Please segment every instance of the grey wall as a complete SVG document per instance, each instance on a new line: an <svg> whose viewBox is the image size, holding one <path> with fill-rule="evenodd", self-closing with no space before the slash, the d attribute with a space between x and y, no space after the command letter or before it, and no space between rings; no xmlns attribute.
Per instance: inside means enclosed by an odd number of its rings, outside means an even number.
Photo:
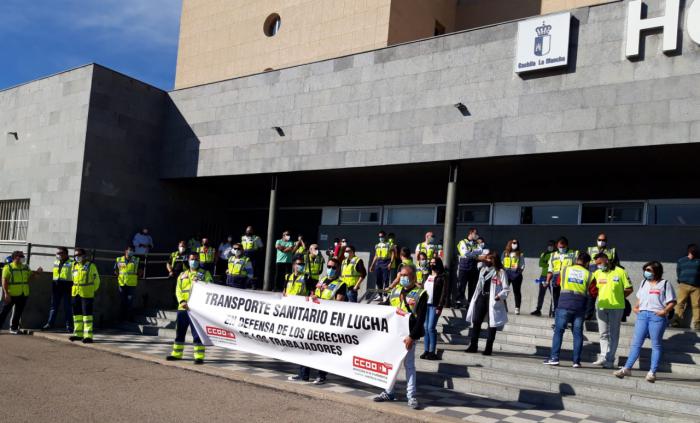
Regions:
<svg viewBox="0 0 700 423"><path fill-rule="evenodd" d="M195 134L169 130L166 147L174 159L164 165L163 174L169 177L224 175L357 167L518 154L532 154L604 148L700 142L700 49L682 29L681 54L667 55L661 52L661 35L657 32L644 37L644 58L632 61L623 57L627 1L574 10L570 67L521 77L513 73L517 23L510 23L262 74L171 92L170 97ZM660 0L647 1L650 16L658 15L663 4ZM464 117L452 106L459 101L466 104L472 116ZM280 138L272 127L281 126L287 136Z"/></svg>
<svg viewBox="0 0 700 423"><path fill-rule="evenodd" d="M73 245L75 241L81 185L82 167L93 67L85 66L0 92L0 181L0 200L30 198L30 209L28 239L36 243ZM18 132L18 142L7 136L7 132Z"/></svg>

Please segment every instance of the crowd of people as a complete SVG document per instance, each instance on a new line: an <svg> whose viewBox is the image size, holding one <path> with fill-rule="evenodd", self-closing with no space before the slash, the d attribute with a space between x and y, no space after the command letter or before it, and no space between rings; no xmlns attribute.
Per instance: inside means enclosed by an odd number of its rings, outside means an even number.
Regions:
<svg viewBox="0 0 700 423"><path fill-rule="evenodd" d="M456 246L457 258L456 292L451 292L448 274L443 263L443 247L429 231L415 249L399 247L394 234L379 230L368 267L346 238L335 239L324 253L315 242L307 246L302 235L292 241L291 231L284 231L274 245L276 251L273 290L288 296L299 295L332 301L358 302L369 272L374 273L377 288L365 290L367 300L398 308L410 315L410 333L403 343L408 352L405 362L408 404L417 408L414 351L418 340L425 338L420 359L437 360L437 323L444 306L467 308L466 320L471 326L469 353L478 352L482 323L487 322L486 342L482 354L491 356L497 332L508 323L508 297L514 296L514 314L520 314L525 258L518 239L508 240L501 253L489 247L474 227ZM573 368L581 367L584 321L595 318L598 322L600 353L593 366L614 368L621 324L632 311L637 314L630 354L625 365L613 374L620 378L629 376L646 337L651 338L651 366L645 380L654 383L663 348L663 334L668 324L680 326L688 301L692 308L692 327L700 331L700 257L697 245L691 245L677 264L678 298L672 285L664 276L663 266L656 260L643 265L644 279L637 291L634 306L627 299L633 292L632 283L616 249L608 245L607 235L600 233L595 244L584 251L571 249L565 236L550 242L539 255L538 299L532 316L541 316L546 295L550 294L549 316L554 318L551 352L544 365L559 366L563 333L570 327L574 338ZM216 248L206 238L181 241L166 263L167 274L175 281L174 290L178 305L176 337L169 360L182 360L186 333L190 327L194 340L194 357L196 365L204 362L205 350L189 318L187 304L192 283L196 281L213 282L220 275L226 285L240 289L256 289L264 242L248 227L238 242L231 235ZM92 342L94 297L101 283L98 271L83 249L77 248L70 259L67 248L58 248L54 262L51 304L45 330L54 327L59 307L64 307L65 325L73 341ZM43 269L30 270L21 251L15 251L2 271L3 302L0 311L0 325L13 310L10 331L14 334L27 333L20 326L20 318L29 294L29 280ZM145 229L137 234L114 264L120 294L122 320L130 319L136 287L142 274L140 256L149 252L154 243ZM289 380L309 381L312 368L302 367ZM389 401L395 398L392 389L377 395L375 401ZM326 379L326 372L319 371L313 383L322 384Z"/></svg>

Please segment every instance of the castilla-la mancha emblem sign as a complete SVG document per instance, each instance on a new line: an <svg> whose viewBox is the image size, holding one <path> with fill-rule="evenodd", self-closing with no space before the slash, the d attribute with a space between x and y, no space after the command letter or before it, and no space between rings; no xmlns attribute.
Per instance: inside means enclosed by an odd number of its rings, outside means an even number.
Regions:
<svg viewBox="0 0 700 423"><path fill-rule="evenodd" d="M564 66L568 65L569 42L571 13L561 13L532 19L519 22L518 27L517 46L515 68L515 72L519 73L548 68Z"/></svg>

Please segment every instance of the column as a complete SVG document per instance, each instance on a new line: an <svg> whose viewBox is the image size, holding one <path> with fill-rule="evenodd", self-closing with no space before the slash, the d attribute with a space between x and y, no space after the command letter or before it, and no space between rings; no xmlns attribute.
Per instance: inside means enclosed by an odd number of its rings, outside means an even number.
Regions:
<svg viewBox="0 0 700 423"><path fill-rule="evenodd" d="M268 220L267 233L267 240L265 246L264 274L263 289L266 291L271 291L274 285L275 263L275 230L277 207L277 175L272 175L271 180Z"/></svg>
<svg viewBox="0 0 700 423"><path fill-rule="evenodd" d="M446 207L443 240L444 258L443 258L446 271L447 271L448 282L451 288L450 292L454 293L456 282L456 273L453 259L456 250L455 241L457 201L457 193L458 163L450 163L447 188Z"/></svg>

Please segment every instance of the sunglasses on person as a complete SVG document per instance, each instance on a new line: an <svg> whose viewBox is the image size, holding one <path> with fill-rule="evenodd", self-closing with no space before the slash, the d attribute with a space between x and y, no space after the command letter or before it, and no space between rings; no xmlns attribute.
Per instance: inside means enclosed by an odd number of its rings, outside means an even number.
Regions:
<svg viewBox="0 0 700 423"><path fill-rule="evenodd" d="M337 266L327 266L327 269L337 269Z"/></svg>

